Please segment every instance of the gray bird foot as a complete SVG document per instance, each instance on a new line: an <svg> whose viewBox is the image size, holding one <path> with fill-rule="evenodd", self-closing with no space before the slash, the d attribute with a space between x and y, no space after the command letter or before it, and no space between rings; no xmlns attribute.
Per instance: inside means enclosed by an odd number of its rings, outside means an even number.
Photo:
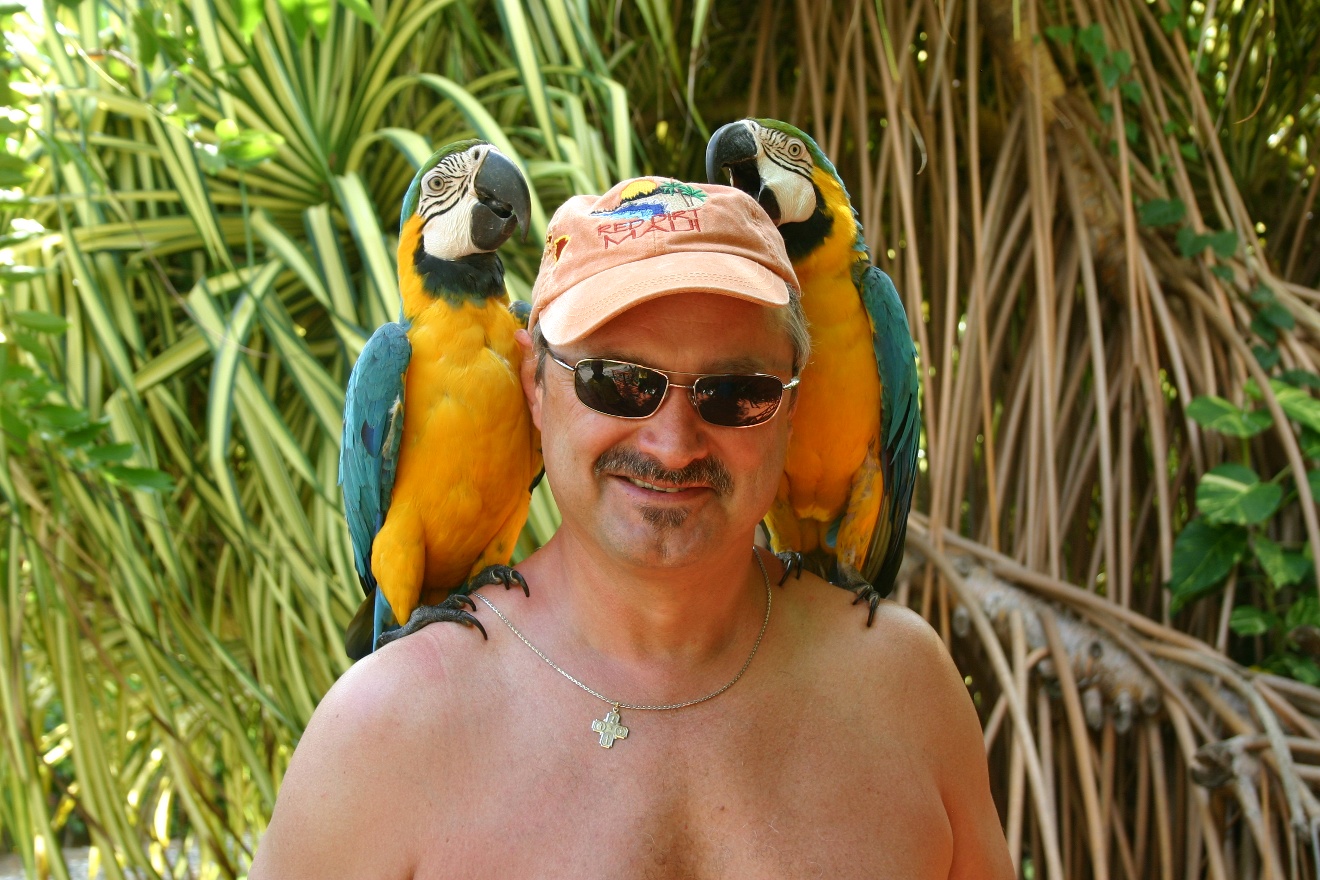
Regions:
<svg viewBox="0 0 1320 880"><path fill-rule="evenodd" d="M777 585L782 586L796 568L796 577L800 578L804 569L804 558L801 553L791 550L787 550L775 554L782 564L784 569Z"/></svg>
<svg viewBox="0 0 1320 880"><path fill-rule="evenodd" d="M885 596L871 584L855 569L843 562L836 562L835 575L830 581L834 584L855 593L854 605L864 603L869 607L867 622L868 627L872 626L878 605Z"/></svg>
<svg viewBox="0 0 1320 880"><path fill-rule="evenodd" d="M499 583L507 590L516 586L521 588L525 595L531 596L526 582L521 574L509 566L494 564L486 567L442 602L435 605L420 605L411 614L406 624L397 629L382 633L377 642L377 648L417 631L433 623L451 622L478 629L485 639L489 638L485 628L472 612L476 610L475 601L468 595L480 587Z"/></svg>
<svg viewBox="0 0 1320 880"><path fill-rule="evenodd" d="M515 586L520 587L526 596L531 596L526 582L522 575L510 566L495 564L486 567L459 590L465 595L485 585L500 584L507 590Z"/></svg>
<svg viewBox="0 0 1320 880"><path fill-rule="evenodd" d="M404 626L381 634L377 642L377 649L389 643L419 630L433 623L452 622L476 628L480 631L484 639L488 638L486 631L480 622L467 608L475 609L475 602L465 593L458 592L451 595L442 603L435 605L421 605L414 610Z"/></svg>

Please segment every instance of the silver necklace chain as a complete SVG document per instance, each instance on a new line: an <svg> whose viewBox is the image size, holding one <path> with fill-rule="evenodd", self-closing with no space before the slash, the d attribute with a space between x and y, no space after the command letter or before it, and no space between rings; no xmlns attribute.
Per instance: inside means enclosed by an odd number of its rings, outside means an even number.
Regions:
<svg viewBox="0 0 1320 880"><path fill-rule="evenodd" d="M772 595L767 571L758 553L754 550L754 557L762 574L766 590L767 604L763 622L750 654L736 675L728 682L718 689L701 697L678 703L662 705L633 705L617 701L605 696L582 682L552 661L549 657L527 639L501 611L485 596L479 593L473 594L488 606L523 643L552 668L578 687L600 700L613 706L617 714L617 709L654 711L675 710L698 704L717 697L729 689L741 679L755 656L767 629L770 618Z"/></svg>

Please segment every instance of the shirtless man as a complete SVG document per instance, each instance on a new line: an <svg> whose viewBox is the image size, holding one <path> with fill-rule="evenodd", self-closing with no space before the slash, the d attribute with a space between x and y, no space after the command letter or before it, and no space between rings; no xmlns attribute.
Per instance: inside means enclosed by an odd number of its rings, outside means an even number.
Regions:
<svg viewBox="0 0 1320 880"><path fill-rule="evenodd" d="M484 590L476 602L490 640L465 627L435 625L387 646L346 672L320 704L292 760L250 878L662 878L1008 878L1013 873L991 795L978 718L961 679L938 637L917 614L885 602L869 630L847 592L806 574L774 587L783 572L773 555L753 548L755 529L776 495L793 415L792 380L808 351L792 270L775 227L754 200L731 188L642 179L621 184L602 197L575 197L555 213L534 294L533 335L524 338L523 386L544 443L546 473L564 520L550 542L519 565L532 594ZM746 381L700 380L706 374L765 374Z"/></svg>

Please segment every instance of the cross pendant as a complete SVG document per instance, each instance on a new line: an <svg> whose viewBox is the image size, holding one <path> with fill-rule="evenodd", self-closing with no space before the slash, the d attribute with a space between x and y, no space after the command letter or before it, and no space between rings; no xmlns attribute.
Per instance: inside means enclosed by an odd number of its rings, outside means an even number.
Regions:
<svg viewBox="0 0 1320 880"><path fill-rule="evenodd" d="M593 720L591 727L593 731L600 735L599 744L605 748L610 748L616 739L627 739L630 729L620 724L620 717L617 704L615 704L602 720Z"/></svg>

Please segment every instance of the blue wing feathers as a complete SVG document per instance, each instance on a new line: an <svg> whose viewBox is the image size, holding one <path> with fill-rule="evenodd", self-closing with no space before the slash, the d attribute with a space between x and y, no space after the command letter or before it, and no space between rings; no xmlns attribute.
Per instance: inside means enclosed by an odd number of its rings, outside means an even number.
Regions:
<svg viewBox="0 0 1320 880"><path fill-rule="evenodd" d="M376 585L370 566L372 543L385 519L393 489L403 417L404 378L412 354L405 325L388 322L376 330L365 345L351 373L347 388L338 480L343 490L345 515L348 523L355 563L364 592L369 593Z"/></svg>
<svg viewBox="0 0 1320 880"><path fill-rule="evenodd" d="M867 266L861 276L858 286L872 323L874 353L882 385L881 467L885 480L887 508L880 514L889 519L888 544L885 548L873 547L867 565L867 576L882 591L892 586L900 564L915 479L920 427L919 386L915 348L903 303L890 277L876 266Z"/></svg>

